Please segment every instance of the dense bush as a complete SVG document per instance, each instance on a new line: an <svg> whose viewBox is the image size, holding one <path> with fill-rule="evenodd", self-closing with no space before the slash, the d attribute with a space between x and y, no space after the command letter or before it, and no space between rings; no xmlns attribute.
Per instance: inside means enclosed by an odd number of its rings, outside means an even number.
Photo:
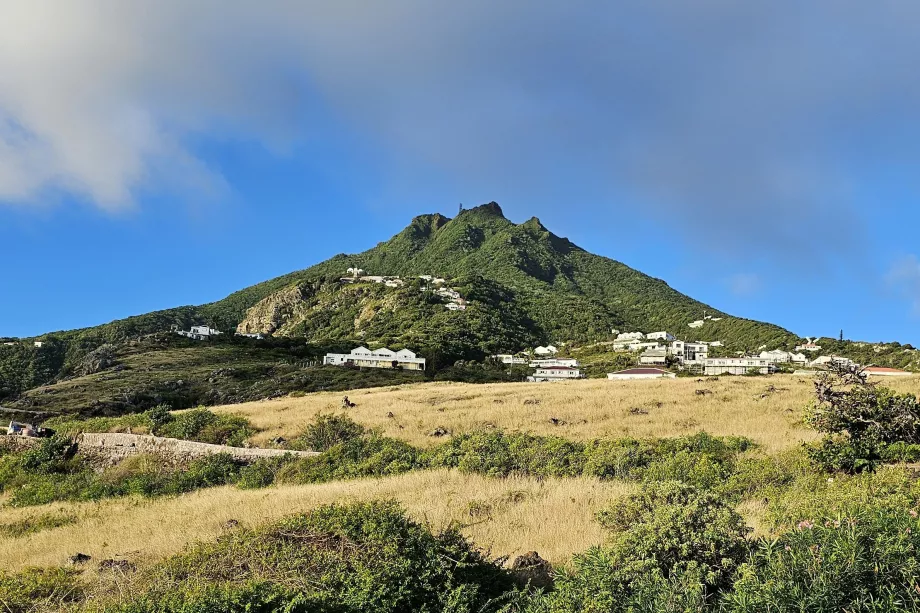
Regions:
<svg viewBox="0 0 920 613"><path fill-rule="evenodd" d="M811 455L828 469L855 472L875 469L880 462L897 455L898 451L908 452L909 448L903 446L891 447L891 444L920 445L920 402L911 394L898 394L889 389L868 383L866 375L856 367L834 366L831 372L823 375L816 380L816 401L806 414L806 420L813 428L825 434L825 438L811 449Z"/></svg>
<svg viewBox="0 0 920 613"><path fill-rule="evenodd" d="M334 480L364 477L379 477L400 474L419 467L419 451L407 443L375 434L358 438L334 445L320 455L306 458L299 458L280 467L276 474L277 481L283 483L320 483Z"/></svg>
<svg viewBox="0 0 920 613"><path fill-rule="evenodd" d="M707 599L729 585L734 571L745 559L748 553L747 532L743 520L735 511L716 496L677 482L664 482L644 486L642 490L598 514L602 525L614 531L608 544L574 556L570 570L557 575L555 590L535 606L537 610L601 612L701 610Z"/></svg>
<svg viewBox="0 0 920 613"><path fill-rule="evenodd" d="M172 418L167 420L154 428L153 433L159 436L234 446L241 446L246 439L254 433L245 418L226 414L216 414L203 408L172 414Z"/></svg>
<svg viewBox="0 0 920 613"><path fill-rule="evenodd" d="M814 516L803 521L776 541L761 540L750 560L741 570L732 590L725 598L726 610L733 612L794 611L916 611L920 608L920 522L914 509L884 509L868 505L855 514L826 517Z"/></svg>
<svg viewBox="0 0 920 613"><path fill-rule="evenodd" d="M315 416L302 435L292 442L292 449L303 449L315 451L325 451L338 444L349 442L360 437L365 434L365 428L344 415L328 414L320 414Z"/></svg>
<svg viewBox="0 0 920 613"><path fill-rule="evenodd" d="M508 433L498 430L490 430L458 435L446 443L426 453L426 462L429 466L455 468L465 472L497 476L506 476L514 473L538 476L578 476L584 471L584 444L556 437L544 437L521 433Z"/></svg>
<svg viewBox="0 0 920 613"><path fill-rule="evenodd" d="M352 613L419 612L486 613L500 609L502 596L513 587L509 576L470 545L454 528L438 534L408 519L400 507L390 501L326 506L258 530L239 530L212 544L200 545L163 563L152 572L156 578L146 592L128 596L108 609L122 611L287 611Z"/></svg>
<svg viewBox="0 0 920 613"><path fill-rule="evenodd" d="M749 440L736 437L714 437L705 433L669 439L601 439L585 443L569 441L562 438L489 430L455 436L447 443L425 452L423 462L428 466L454 468L466 472L498 476L520 474L538 477L557 477L592 476L604 479L625 479L647 481L676 480L702 487L713 487L722 492L738 495L786 480L771 458L743 458L742 454L754 446Z"/></svg>

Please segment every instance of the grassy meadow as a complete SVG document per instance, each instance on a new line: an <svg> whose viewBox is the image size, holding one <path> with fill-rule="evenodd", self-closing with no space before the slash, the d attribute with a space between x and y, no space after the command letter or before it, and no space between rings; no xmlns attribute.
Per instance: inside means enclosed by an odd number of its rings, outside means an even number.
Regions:
<svg viewBox="0 0 920 613"><path fill-rule="evenodd" d="M549 384L528 383L471 384L442 382L348 391L348 398L358 406L346 410L348 416L369 428L380 428L384 434L422 447L436 444L440 439L429 435L438 427L455 434L483 428L496 428L582 440L604 437L672 437L704 431L717 436L746 436L771 452L793 447L818 436L801 424L802 410L815 394L811 378L779 375L771 377L729 377L700 381L695 378L619 381L593 379ZM289 437L301 431L318 413L340 412L344 392L330 392L212 408L211 410L245 416L259 431L252 442L262 446L278 436ZM891 382L895 389L920 392L920 376Z"/></svg>
<svg viewBox="0 0 920 613"><path fill-rule="evenodd" d="M332 457L348 462L353 448L370 455L361 471L309 483L315 472L291 470L264 486L242 486L241 480L203 481L199 489L149 497L125 486L118 496L22 505L11 491L0 493L0 574L28 572L30 568L66 567L70 556L80 551L94 559L80 575L91 600L130 585L97 568L103 559L129 560L148 581L167 560L230 538L240 530L258 530L296 514L309 513L330 504L397 500L409 519L436 533L457 525L465 537L492 557L514 557L534 550L559 569L612 541L603 515L652 484L681 478L701 491L716 493L755 537L776 538L813 512L797 501L804 498L831 513L857 501L871 501L875 489L899 505L919 497L903 469L885 470L867 481L860 476L832 478L805 464L800 447L821 437L803 421L804 410L814 397L814 382L807 377L772 376L634 381L585 380L554 384L503 383L499 384L425 383L338 392L321 392L212 408L218 419L236 419L249 437L247 444L270 446L278 436L296 442L323 415L344 415L366 429L356 440L366 442ZM684 440L674 447L596 446L596 440ZM526 457L530 467L521 473L496 473L487 460L493 450L511 464ZM881 381L896 392L920 394L920 376ZM463 436L488 432L525 434L492 448L498 439ZM165 426L180 430L194 413L181 411ZM587 463L540 472L536 467L562 460ZM117 467L86 481L108 483L120 476ZM140 420L141 416L112 421L115 430ZM417 453L410 465L395 469L405 453ZM342 410L341 399L346 393L356 407ZM693 439L700 432L717 439ZM128 462L121 473L138 470Z"/></svg>
<svg viewBox="0 0 920 613"><path fill-rule="evenodd" d="M0 533L0 559L5 570L16 570L30 566L63 565L76 550L97 558L126 557L137 563L149 563L178 552L192 542L217 538L231 519L250 527L333 502L391 499L401 501L413 518L440 530L454 521L466 525L463 532L495 555L516 555L535 549L554 562L565 562L572 554L602 542L604 533L594 520L594 513L613 499L633 489L629 484L583 479L538 479L519 477L497 479L442 470L416 472L380 479L353 480L302 486L284 486L261 490L242 490L231 487L210 488L175 497L147 500L132 498L4 510L0 516L2 524L50 516L69 517L73 523L15 538Z"/></svg>

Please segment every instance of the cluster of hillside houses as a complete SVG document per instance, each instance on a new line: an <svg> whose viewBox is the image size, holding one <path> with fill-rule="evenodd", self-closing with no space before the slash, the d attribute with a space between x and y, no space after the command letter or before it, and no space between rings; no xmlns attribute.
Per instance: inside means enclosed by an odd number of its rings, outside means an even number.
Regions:
<svg viewBox="0 0 920 613"><path fill-rule="evenodd" d="M179 330L177 325L173 325L171 330L181 336L195 340L203 341L212 339L224 333L208 326L191 326L190 330ZM235 334L238 336L257 339L264 339L264 335L260 333L253 334L236 332Z"/></svg>
<svg viewBox="0 0 920 613"><path fill-rule="evenodd" d="M802 351L813 351L821 349L811 341L791 352L781 350L763 351L758 355L744 355L732 357L709 357L710 347L722 347L721 341L707 342L698 342L681 341L667 331L646 334L639 332L619 333L613 343L613 349L641 352L638 358L639 366L661 366L675 364L711 376L727 374L739 375L754 372L769 374L776 371L780 364L789 364L795 366L823 366L832 361L843 361L846 359L823 356L811 361ZM716 318L709 318L716 322Z"/></svg>
<svg viewBox="0 0 920 613"><path fill-rule="evenodd" d="M461 311L467 309L467 301L461 297L460 293L446 285L446 279L429 275L421 275L417 277L426 283L421 291L432 291L437 295L445 299L445 307L452 311ZM387 276L365 275L363 269L357 268L348 268L346 272L352 275L340 278L342 282L348 283L369 282L381 284L393 288L405 286L405 281L398 276Z"/></svg>

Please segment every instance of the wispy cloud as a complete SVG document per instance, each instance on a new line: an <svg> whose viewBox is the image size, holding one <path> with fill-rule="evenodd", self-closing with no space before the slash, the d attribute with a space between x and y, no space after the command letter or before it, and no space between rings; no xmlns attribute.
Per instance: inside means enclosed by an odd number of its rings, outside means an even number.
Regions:
<svg viewBox="0 0 920 613"><path fill-rule="evenodd" d="M763 285L762 280L759 275L752 273L736 273L727 278L727 284L730 292L736 296L744 298L750 297L760 292Z"/></svg>
<svg viewBox="0 0 920 613"><path fill-rule="evenodd" d="M907 300L911 303L912 310L915 315L920 316L920 259L915 255L908 255L894 263L888 273L886 279L889 285L897 291Z"/></svg>
<svg viewBox="0 0 920 613"><path fill-rule="evenodd" d="M407 167L421 160L484 194L502 185L516 185L523 195L564 194L574 186L589 186L592 201L622 202L624 196L646 215L701 233L726 249L758 247L773 253L803 255L860 243L855 194L864 168L920 158L920 141L902 127L920 122L920 86L913 63L920 50L915 30L920 4L896 1L820 0L805 7L793 0L677 3L664 0L589 1L576 11L563 0L455 3L425 0L227 3L214 0L71 0L5 1L0 26L0 201L35 202L50 190L63 190L113 210L130 202L144 189L167 187L182 192L220 188L222 177L196 155L193 143L202 138L247 138L281 150L329 120L319 109L326 108ZM836 239L818 249L808 237L817 228Z"/></svg>

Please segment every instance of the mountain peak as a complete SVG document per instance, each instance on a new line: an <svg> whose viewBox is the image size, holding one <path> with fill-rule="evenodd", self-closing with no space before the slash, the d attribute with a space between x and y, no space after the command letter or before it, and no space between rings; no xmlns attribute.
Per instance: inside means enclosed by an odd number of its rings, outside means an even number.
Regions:
<svg viewBox="0 0 920 613"><path fill-rule="evenodd" d="M503 212L499 204L492 200L491 202L477 206L473 208L462 211L465 214L478 214L505 219Z"/></svg>
<svg viewBox="0 0 920 613"><path fill-rule="evenodd" d="M535 215L522 224L523 227L541 232L547 232L549 231Z"/></svg>

